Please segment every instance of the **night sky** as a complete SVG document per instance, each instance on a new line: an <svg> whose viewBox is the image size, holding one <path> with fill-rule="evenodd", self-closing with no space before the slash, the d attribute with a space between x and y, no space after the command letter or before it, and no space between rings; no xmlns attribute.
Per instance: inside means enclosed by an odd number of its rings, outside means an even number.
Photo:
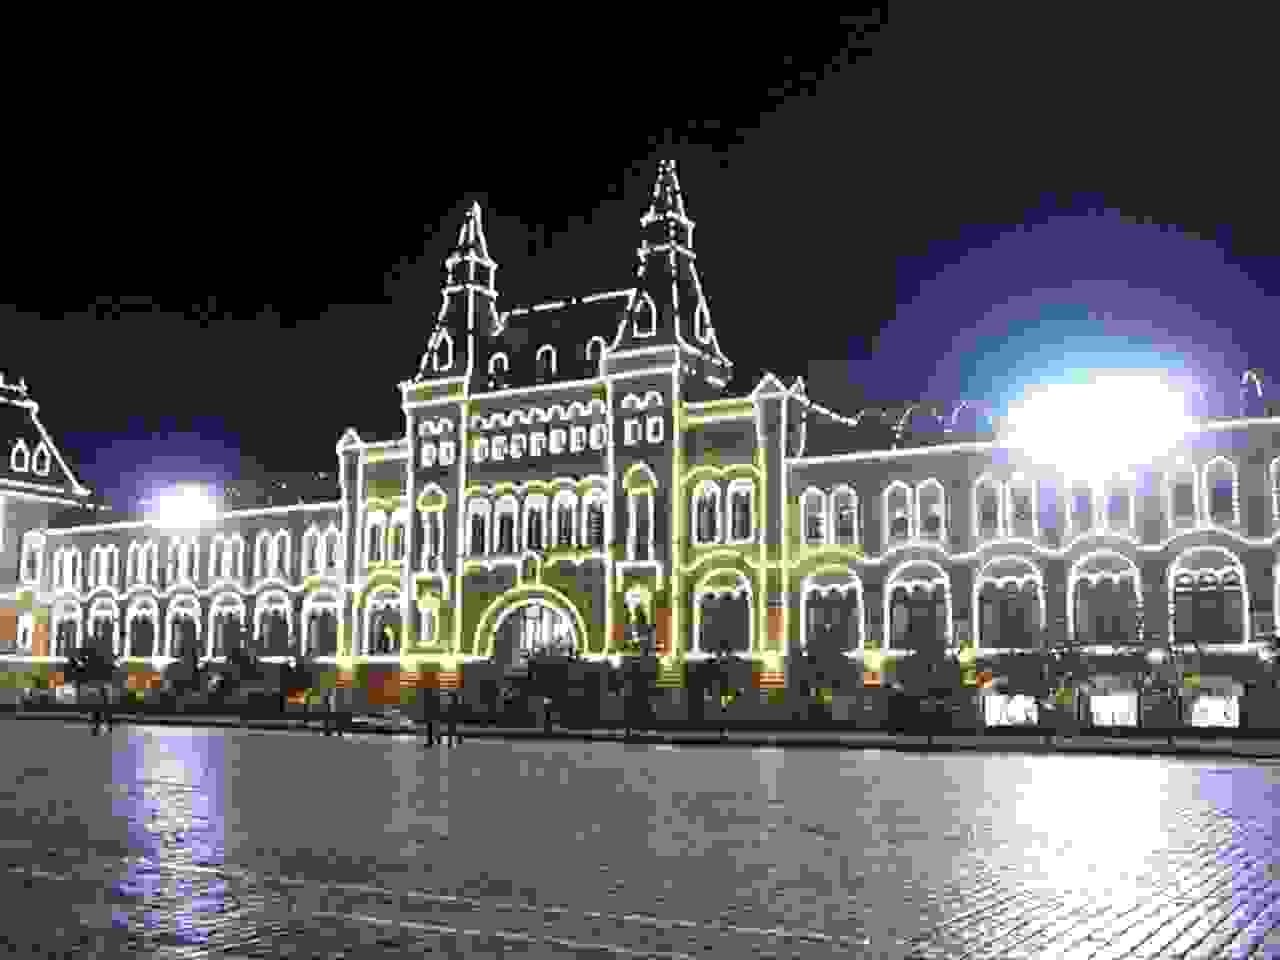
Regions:
<svg viewBox="0 0 1280 960"><path fill-rule="evenodd" d="M1280 236L1277 229L1276 82L1270 24L1187 20L1084 22L1029 4L1024 20L976 19L967 5L926 4L853 18L693 24L637 9L630 29L581 21L503 23L503 38L477 37L476 11L426 27L334 25L334 36L84 61L77 97L12 96L0 287L1 370L26 378L43 418L86 483L119 505L172 481L225 482L247 470L332 470L342 429L389 440L404 427L396 383L414 375L438 307L443 259L470 202L481 203L503 308L630 285L642 213L660 156L674 156L696 228L695 247L721 345L737 366L734 390L749 390L761 369L808 377L813 398L845 412L865 401L985 399L1000 407L1028 383L1076 378L1092 368L1170 368L1233 399L1231 378L1253 365L1280 379Z"/></svg>

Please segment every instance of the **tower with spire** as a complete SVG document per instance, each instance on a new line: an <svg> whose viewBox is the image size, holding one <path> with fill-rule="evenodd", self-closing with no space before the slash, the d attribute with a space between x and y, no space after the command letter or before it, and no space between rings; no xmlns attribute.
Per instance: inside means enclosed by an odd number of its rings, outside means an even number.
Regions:
<svg viewBox="0 0 1280 960"><path fill-rule="evenodd" d="M707 399L719 395L730 377L732 364L720 349L696 262L693 240L694 221L689 217L673 160L661 160L648 207L640 219L642 229L634 294L619 326L611 353L622 356L629 351L655 352L651 348L669 346L681 352L681 369L690 373L683 391L689 399Z"/></svg>
<svg viewBox="0 0 1280 960"><path fill-rule="evenodd" d="M497 266L489 254L478 203L473 203L467 212L454 247L444 261L445 278L440 309L417 375L418 381L469 378L477 373L477 339L491 336L498 330L499 320L496 308L497 293L494 281Z"/></svg>

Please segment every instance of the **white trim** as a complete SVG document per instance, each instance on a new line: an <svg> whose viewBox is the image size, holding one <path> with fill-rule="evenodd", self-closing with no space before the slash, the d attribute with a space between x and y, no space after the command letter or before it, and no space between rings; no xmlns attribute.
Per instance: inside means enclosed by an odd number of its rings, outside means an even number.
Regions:
<svg viewBox="0 0 1280 960"><path fill-rule="evenodd" d="M553 526L551 544L552 548L562 546L560 537L561 529L560 519L562 507L567 505L572 510L573 520L570 525L571 533L571 542L564 546L578 547L577 537L579 520L579 498L575 492L563 489L555 493L551 502L551 518Z"/></svg>
<svg viewBox="0 0 1280 960"><path fill-rule="evenodd" d="M701 649L702 606L704 598L711 597L723 598L728 597L736 598L740 595L745 595L747 608L748 640L747 655L755 653L759 648L755 634L754 596L750 580L738 570L721 568L707 572L699 581L693 592L693 613L689 651L689 659L705 658L709 654ZM733 574L738 582L734 588L710 588L706 586L710 579L725 574Z"/></svg>
<svg viewBox="0 0 1280 960"><path fill-rule="evenodd" d="M1006 527L1010 537L1023 537L1036 540L1040 539L1039 507L1038 484L1035 477L1026 475L1020 472L1015 472L1005 485L1007 499L1006 514ZM1017 493L1022 490L1029 492L1029 502L1031 514L1031 522L1030 533L1017 528L1016 507Z"/></svg>
<svg viewBox="0 0 1280 960"><path fill-rule="evenodd" d="M1200 488L1201 473L1184 455L1165 472L1164 478L1165 508L1165 526L1170 534L1180 533L1202 526L1202 520L1199 514L1202 501ZM1192 514L1190 518L1175 517L1175 490L1179 485L1178 481L1191 481L1192 493Z"/></svg>
<svg viewBox="0 0 1280 960"><path fill-rule="evenodd" d="M800 539L803 544L810 547L826 545L829 540L828 520L830 513L826 492L816 487L810 486L804 490L799 499L800 509ZM811 537L809 529L809 519L811 515L808 504L811 498L816 498L816 514L821 528L817 537Z"/></svg>
<svg viewBox="0 0 1280 960"><path fill-rule="evenodd" d="M280 609L284 610L286 622L291 644L294 636L293 621L293 606L292 599L286 591L276 588L271 588L260 593L255 600L253 643L260 649L264 644L262 625L263 621L266 616Z"/></svg>
<svg viewBox="0 0 1280 960"><path fill-rule="evenodd" d="M487 497L477 496L471 496L467 501L465 513L465 529L466 557L473 557L487 556L490 552L489 545L492 535L491 527L492 509L491 501ZM484 541L480 544L478 550L474 540L474 523L472 519L477 516L484 518Z"/></svg>
<svg viewBox="0 0 1280 960"><path fill-rule="evenodd" d="M1083 579L1092 586L1105 578L1119 585L1126 577L1132 577L1135 599L1135 614L1140 614L1143 608L1141 570L1133 559L1118 551L1105 548L1100 548L1082 555L1072 564L1068 572L1066 602L1067 634L1068 641L1073 641L1076 635L1075 622L1075 596L1076 584ZM1127 565L1127 569L1119 571L1099 571L1089 574L1084 574L1079 572L1088 562L1101 557L1116 559ZM1145 634L1145 626L1139 628L1139 642L1143 641ZM1142 617L1138 617L1139 623L1143 623Z"/></svg>
<svg viewBox="0 0 1280 960"><path fill-rule="evenodd" d="M558 363L557 352L554 346L545 344L538 348L535 354L535 376L540 377L556 377L558 370ZM544 352L549 353L550 359L549 372L547 372L542 360Z"/></svg>
<svg viewBox="0 0 1280 960"><path fill-rule="evenodd" d="M25 473L29 471L30 457L30 452L24 439L20 437L14 442L10 456L10 469L14 472Z"/></svg>
<svg viewBox="0 0 1280 960"><path fill-rule="evenodd" d="M597 488L591 488L583 496L581 500L581 526L579 543L589 549L602 550L608 548L607 511L608 498L606 492ZM590 509L593 504L599 504L602 512L602 518L601 531L604 542L597 544L591 543L589 525Z"/></svg>
<svg viewBox="0 0 1280 960"><path fill-rule="evenodd" d="M521 517L520 505L516 497L511 494L504 494L498 498L493 510L493 528L490 538L494 553L518 554L522 552ZM512 520L511 549L507 551L501 551L501 523L504 516L510 516Z"/></svg>
<svg viewBox="0 0 1280 960"><path fill-rule="evenodd" d="M972 484L972 537L975 544L1006 537L1005 508L1005 485L997 475L990 471L984 471ZM989 496L994 493L996 504L996 522L994 530L984 531L982 527L982 503L984 491Z"/></svg>
<svg viewBox="0 0 1280 960"><path fill-rule="evenodd" d="M548 550L550 545L548 512L549 508L549 498L543 493L531 493L524 496L522 507L522 531L520 539L525 549L530 549L529 522L535 512L541 514L540 533L538 549L542 551Z"/></svg>
<svg viewBox="0 0 1280 960"><path fill-rule="evenodd" d="M1176 639L1174 632L1175 608L1175 579L1180 572L1195 575L1210 574L1220 581L1226 573L1238 573L1242 607L1242 621L1243 637L1240 643L1247 644L1252 641L1252 613L1248 589L1247 570L1236 553L1226 548L1214 545L1201 545L1187 548L1178 553L1169 565L1167 572L1168 610L1167 641L1173 643ZM1226 567L1188 567L1183 564L1184 558L1192 554L1214 550L1230 559ZM1220 644L1208 644L1205 648L1212 651L1218 649Z"/></svg>

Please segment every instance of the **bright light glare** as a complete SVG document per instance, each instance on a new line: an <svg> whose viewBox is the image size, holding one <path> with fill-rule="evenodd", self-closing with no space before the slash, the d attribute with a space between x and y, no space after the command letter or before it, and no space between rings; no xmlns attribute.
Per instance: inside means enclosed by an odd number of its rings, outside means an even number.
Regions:
<svg viewBox="0 0 1280 960"><path fill-rule="evenodd" d="M1157 376L1101 376L1088 383L1049 385L1031 390L1024 401L1010 410L1003 441L1006 446L1019 449L1034 461L1086 479L1101 479L1121 470L1148 463L1176 448L1191 426L1183 396Z"/></svg>
<svg viewBox="0 0 1280 960"><path fill-rule="evenodd" d="M192 529L211 524L216 520L216 506L212 499L202 490L196 487L183 487L174 491L163 494L154 499L148 516L152 525L165 529Z"/></svg>

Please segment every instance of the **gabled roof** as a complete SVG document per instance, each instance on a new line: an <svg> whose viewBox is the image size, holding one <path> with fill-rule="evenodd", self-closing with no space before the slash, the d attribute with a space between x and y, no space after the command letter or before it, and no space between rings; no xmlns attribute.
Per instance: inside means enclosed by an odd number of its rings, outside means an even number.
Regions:
<svg viewBox="0 0 1280 960"><path fill-rule="evenodd" d="M86 499L90 492L81 483L40 420L36 403L28 398L24 382L16 386L0 378L0 489L60 495L76 499Z"/></svg>
<svg viewBox="0 0 1280 960"><path fill-rule="evenodd" d="M548 382L587 379L598 376L598 366L587 360L586 349L593 337L599 337L607 350L612 343L620 320L630 303L633 291L626 289L514 308L500 314L501 329L496 337L483 340L479 377L482 383L487 382L489 358L498 352L506 352L508 359L507 388L514 388L537 384L537 354L542 345L554 347L556 356L556 373Z"/></svg>

